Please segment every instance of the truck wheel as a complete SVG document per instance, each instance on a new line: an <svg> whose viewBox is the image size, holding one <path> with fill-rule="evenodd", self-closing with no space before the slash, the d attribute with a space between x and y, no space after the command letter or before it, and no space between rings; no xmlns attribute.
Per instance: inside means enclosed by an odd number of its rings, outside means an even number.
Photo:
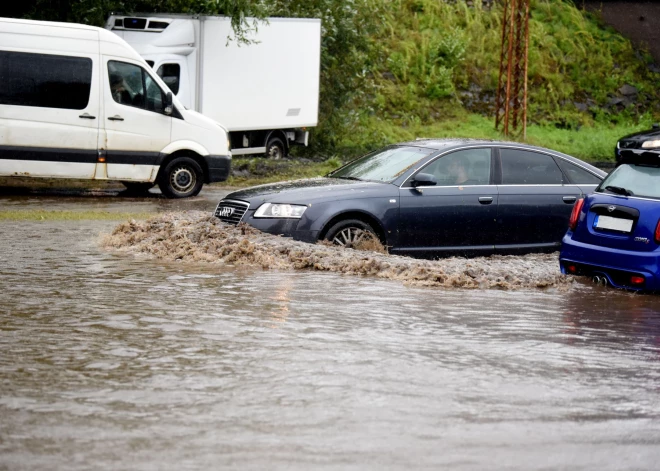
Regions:
<svg viewBox="0 0 660 471"><path fill-rule="evenodd" d="M196 196L201 190L203 183L203 171L199 164L191 158L187 157L179 157L169 162L163 170L159 178L158 183L159 187L164 195L169 198L182 198Z"/></svg>
<svg viewBox="0 0 660 471"><path fill-rule="evenodd" d="M266 151L265 156L268 158L274 159L276 160L285 157L285 147L284 143L280 138L276 137L271 137L268 141L266 147Z"/></svg>
<svg viewBox="0 0 660 471"><path fill-rule="evenodd" d="M348 220L340 221L331 227L326 234L325 239L332 242L333 244L345 247L352 247L358 242L368 237L374 237L378 239L378 237L374 229L368 224L360 220L354 219L346 219Z"/></svg>
<svg viewBox="0 0 660 471"><path fill-rule="evenodd" d="M128 192L133 193L145 193L156 184L153 182L140 182L122 181L121 183L126 187Z"/></svg>

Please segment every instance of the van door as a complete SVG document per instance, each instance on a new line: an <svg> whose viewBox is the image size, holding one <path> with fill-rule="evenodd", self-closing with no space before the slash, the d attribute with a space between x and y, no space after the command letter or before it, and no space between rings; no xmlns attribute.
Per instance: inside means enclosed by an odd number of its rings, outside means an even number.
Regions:
<svg viewBox="0 0 660 471"><path fill-rule="evenodd" d="M91 53L49 53L9 50L0 50L0 75L2 82L0 89L0 175L73 178L93 179L96 175L98 130L100 121L99 98L99 55ZM93 49L95 36L89 36L86 49ZM63 42L62 38L54 38L51 43L57 40Z"/></svg>
<svg viewBox="0 0 660 471"><path fill-rule="evenodd" d="M171 142L171 117L164 114L165 93L141 64L127 59L103 56L104 82L103 86L104 102L104 126L105 148L103 148L107 165L107 178L122 181L155 181L161 158L160 151Z"/></svg>

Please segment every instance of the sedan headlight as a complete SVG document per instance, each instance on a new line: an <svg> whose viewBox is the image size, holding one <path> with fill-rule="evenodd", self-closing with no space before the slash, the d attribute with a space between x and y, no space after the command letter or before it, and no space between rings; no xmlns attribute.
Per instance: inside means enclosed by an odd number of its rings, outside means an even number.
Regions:
<svg viewBox="0 0 660 471"><path fill-rule="evenodd" d="M660 140L649 140L651 141L646 141L642 143L642 148L656 148L660 147Z"/></svg>
<svg viewBox="0 0 660 471"><path fill-rule="evenodd" d="M301 218L304 212L308 207L303 205L279 204L263 203L256 211L253 217L258 218L294 218L298 219Z"/></svg>

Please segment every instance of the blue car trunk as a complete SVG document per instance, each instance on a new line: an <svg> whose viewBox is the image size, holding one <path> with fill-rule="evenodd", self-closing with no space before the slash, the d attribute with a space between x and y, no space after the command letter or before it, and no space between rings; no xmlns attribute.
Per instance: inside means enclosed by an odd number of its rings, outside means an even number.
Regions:
<svg viewBox="0 0 660 471"><path fill-rule="evenodd" d="M657 201L637 198L630 201L628 197L601 193L592 193L586 197L579 223L573 233L573 240L587 244L624 250L640 252L649 252L657 249L658 245L654 240L654 231L660 216L660 209Z"/></svg>

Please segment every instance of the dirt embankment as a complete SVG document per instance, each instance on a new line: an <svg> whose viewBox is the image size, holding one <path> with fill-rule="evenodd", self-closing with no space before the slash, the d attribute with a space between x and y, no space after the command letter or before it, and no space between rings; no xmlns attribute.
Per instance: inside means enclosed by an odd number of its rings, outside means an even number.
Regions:
<svg viewBox="0 0 660 471"><path fill-rule="evenodd" d="M291 270L305 269L371 276L400 281L410 285L436 287L521 289L550 288L569 289L573 284L573 278L562 275L558 270L557 254L539 254L523 256L497 256L468 259L456 257L432 261L422 260L376 252L342 248L323 244L312 245L263 233L245 225L237 227L227 225L205 212L168 213L143 221L131 221L120 224L112 233L103 237L102 244L107 249L136 254L143 254L170 261L196 262L226 264L268 269Z"/></svg>

